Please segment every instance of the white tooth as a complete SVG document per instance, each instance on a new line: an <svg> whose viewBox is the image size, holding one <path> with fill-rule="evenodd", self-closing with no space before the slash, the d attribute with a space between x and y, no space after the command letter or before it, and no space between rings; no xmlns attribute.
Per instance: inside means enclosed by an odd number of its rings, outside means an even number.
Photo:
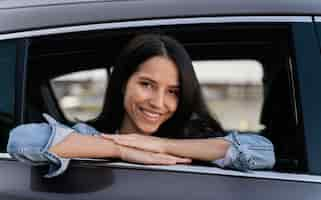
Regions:
<svg viewBox="0 0 321 200"><path fill-rule="evenodd" d="M152 113L145 110L143 110L143 111L146 115L150 117L155 118L159 117L160 115L156 113Z"/></svg>

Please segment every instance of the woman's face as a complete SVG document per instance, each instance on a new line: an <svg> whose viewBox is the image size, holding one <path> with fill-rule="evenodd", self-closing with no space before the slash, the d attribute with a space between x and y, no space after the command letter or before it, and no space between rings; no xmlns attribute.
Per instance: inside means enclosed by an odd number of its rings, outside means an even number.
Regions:
<svg viewBox="0 0 321 200"><path fill-rule="evenodd" d="M138 70L130 77L125 88L124 101L125 114L120 131L124 133L136 133L150 135L157 131L160 126L174 114L177 108L179 97L178 98L179 90L179 77L176 64L168 58L161 56L156 56L147 60L138 66Z"/></svg>

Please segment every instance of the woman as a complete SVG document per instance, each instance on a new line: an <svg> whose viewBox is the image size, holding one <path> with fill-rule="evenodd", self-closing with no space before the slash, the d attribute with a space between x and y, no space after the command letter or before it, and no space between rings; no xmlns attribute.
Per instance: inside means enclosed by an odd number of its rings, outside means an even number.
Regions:
<svg viewBox="0 0 321 200"><path fill-rule="evenodd" d="M146 164L159 164L168 165L182 163L189 163L193 160L211 161L222 167L227 167L242 170L270 168L274 165L274 158L273 145L266 139L257 135L230 133L225 133L218 122L210 116L202 98L200 87L193 68L191 60L183 47L176 41L166 36L154 35L143 35L137 37L130 42L122 52L113 70L106 95L106 100L103 111L99 118L87 124L80 123L71 128L59 123L48 115L44 115L48 123L21 125L11 131L7 151L14 157L20 160L34 165L48 163L50 164L49 172L45 177L53 177L59 175L66 169L71 158L79 157L86 158L119 158L125 161Z"/></svg>

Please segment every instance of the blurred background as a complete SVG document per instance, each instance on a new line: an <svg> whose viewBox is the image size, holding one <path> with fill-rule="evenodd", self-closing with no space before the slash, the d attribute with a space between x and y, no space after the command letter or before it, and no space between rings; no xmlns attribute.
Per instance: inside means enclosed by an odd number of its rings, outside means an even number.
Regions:
<svg viewBox="0 0 321 200"><path fill-rule="evenodd" d="M252 60L209 60L207 61L193 61L194 68L198 78L207 104L212 114L216 116L225 129L232 130L234 129L242 131L260 131L263 127L259 121L263 98L263 92L262 79L263 75L262 66L258 61ZM82 71L65 75L51 80L51 85L61 108L66 118L72 121L80 120L84 121L95 118L101 111L104 99L106 89L108 85L108 78L106 70L102 68L88 71Z"/></svg>

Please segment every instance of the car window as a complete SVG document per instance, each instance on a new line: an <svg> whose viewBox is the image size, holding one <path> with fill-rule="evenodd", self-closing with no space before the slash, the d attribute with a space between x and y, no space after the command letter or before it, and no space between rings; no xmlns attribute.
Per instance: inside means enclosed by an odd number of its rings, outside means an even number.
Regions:
<svg viewBox="0 0 321 200"><path fill-rule="evenodd" d="M206 103L212 114L216 116L225 130L253 131L253 132L262 130L264 127L260 122L260 112L262 108L263 96L263 89L262 82L263 74L262 65L259 61L253 60L243 60L214 60L194 61L193 63L197 77L198 77Z"/></svg>
<svg viewBox="0 0 321 200"><path fill-rule="evenodd" d="M51 80L51 85L54 93L57 99L59 105L63 113L68 120L73 121L87 121L96 118L102 110L106 88L107 82L107 73L105 69L94 69L92 70L88 70L71 73L60 76Z"/></svg>
<svg viewBox="0 0 321 200"><path fill-rule="evenodd" d="M305 158L303 154L304 148L302 131L298 129L299 118L298 101L296 101L295 62L293 58L291 31L289 25L227 25L217 26L213 23L213 26L203 25L173 27L154 30L172 36L182 43L190 55L207 104L212 114L216 116L226 130L236 130L241 133L252 132L263 135L273 142L277 158L276 170L294 171L304 169ZM137 29L129 30L106 30L82 33L72 33L34 38L30 46L28 76L30 80L27 87L27 102L34 104L40 118L32 116L27 120L32 122L41 119L41 112L48 112L62 122L70 125L79 120L86 121L94 118L100 114L108 81L106 69L114 65L115 59L126 42L136 34L144 31ZM42 92L48 82L54 94ZM283 145L286 140L288 145ZM42 76L37 76L41 72ZM153 31L153 27L149 31Z"/></svg>
<svg viewBox="0 0 321 200"><path fill-rule="evenodd" d="M0 86L0 140L0 151L5 153L5 148L9 129L12 128L14 121L13 122L14 112L14 104L15 78L16 52L16 41L0 41L0 77L1 81Z"/></svg>

